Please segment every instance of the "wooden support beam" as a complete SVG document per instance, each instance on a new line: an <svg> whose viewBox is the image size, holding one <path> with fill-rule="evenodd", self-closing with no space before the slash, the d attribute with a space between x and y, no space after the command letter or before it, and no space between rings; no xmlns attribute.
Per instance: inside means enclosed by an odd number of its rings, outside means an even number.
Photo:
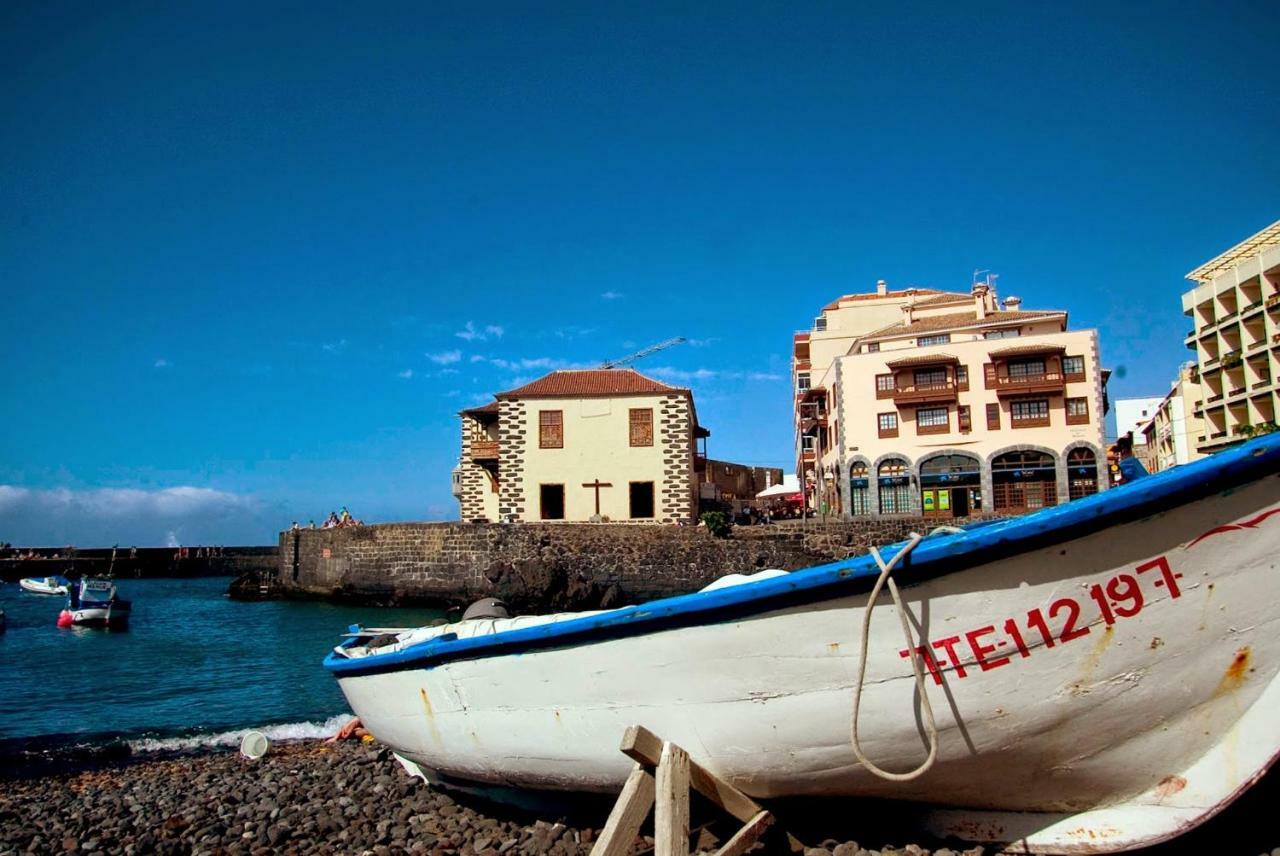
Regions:
<svg viewBox="0 0 1280 856"><path fill-rule="evenodd" d="M690 777L693 788L740 821L749 824L763 809L759 804L730 784L720 779L700 765L690 761ZM643 765L657 767L663 748L663 741L642 726L631 726L626 731L620 748L622 752Z"/></svg>
<svg viewBox="0 0 1280 856"><path fill-rule="evenodd" d="M739 830L724 846L717 850L715 856L739 856L747 851L772 825L774 821L773 814L763 810Z"/></svg>
<svg viewBox="0 0 1280 856"><path fill-rule="evenodd" d="M682 748L668 742L664 744L657 767L656 779L655 830L655 856L688 856L690 815L689 810L690 758Z"/></svg>
<svg viewBox="0 0 1280 856"><path fill-rule="evenodd" d="M718 852L715 856L741 856L774 824L774 816L736 788L692 760L683 748L661 739L641 726L630 726L624 735L620 750L637 762L611 812L605 827L591 852L593 856L628 856L651 805L654 810L654 856L688 856L690 825L690 787L697 790L718 806L745 824Z"/></svg>
<svg viewBox="0 0 1280 856"><path fill-rule="evenodd" d="M591 856L627 856L631 853L642 823L648 815L655 798L655 780L652 774L638 763L627 780L619 797L612 810L601 834L592 848Z"/></svg>

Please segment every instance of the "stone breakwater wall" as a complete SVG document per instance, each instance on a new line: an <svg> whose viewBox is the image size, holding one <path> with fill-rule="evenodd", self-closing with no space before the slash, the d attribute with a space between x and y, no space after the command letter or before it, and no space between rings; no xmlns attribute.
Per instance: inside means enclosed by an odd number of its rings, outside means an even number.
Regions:
<svg viewBox="0 0 1280 856"><path fill-rule="evenodd" d="M883 518L844 523L737 527L732 538L720 539L697 527L569 524L393 523L343 529L287 531L280 535L278 586L284 596L307 596L380 603L458 606L486 596L501 597L519 612L614 607L697 590L727 573L752 573L767 568L796 569L867 552L868 547L901 539L912 531L926 532L938 522L915 518Z"/></svg>
<svg viewBox="0 0 1280 856"><path fill-rule="evenodd" d="M129 548L118 549L113 561L111 548L77 548L73 557L52 558L59 550L52 548L37 548L39 559L0 558L0 581L13 582L25 577L38 577L62 574L72 578L110 573L119 578L182 578L216 576L233 576L249 572L273 571L279 564L277 546L251 546L247 547L224 547L216 556L196 556L196 547L189 548L187 557L178 556L176 548L137 548L131 558ZM24 548L9 553L26 552Z"/></svg>

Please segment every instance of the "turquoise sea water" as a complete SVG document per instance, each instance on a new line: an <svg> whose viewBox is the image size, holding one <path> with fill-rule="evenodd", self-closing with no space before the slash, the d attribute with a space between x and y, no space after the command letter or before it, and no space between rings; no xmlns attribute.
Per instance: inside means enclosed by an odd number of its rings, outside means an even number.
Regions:
<svg viewBox="0 0 1280 856"><path fill-rule="evenodd" d="M230 578L120 580L120 595L134 603L129 630L60 629L54 626L64 598L23 593L16 584L0 584L0 607L6 611L8 631L0 634L0 743L32 737L81 741L124 737L137 747L211 738L241 729L270 727L277 736L313 736L333 727L334 718L350 713L335 680L321 667L321 660L350 623L372 626L418 626L444 614L428 609L354 607L312 602L237 602L224 597Z"/></svg>

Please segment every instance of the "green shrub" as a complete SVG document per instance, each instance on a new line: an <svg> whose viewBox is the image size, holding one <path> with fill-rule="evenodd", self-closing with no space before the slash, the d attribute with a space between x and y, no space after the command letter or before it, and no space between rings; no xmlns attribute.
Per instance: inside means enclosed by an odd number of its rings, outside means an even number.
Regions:
<svg viewBox="0 0 1280 856"><path fill-rule="evenodd" d="M731 534L732 524L729 518L722 512L718 511L704 512L700 517L700 521L705 525L710 533L715 537L726 538Z"/></svg>

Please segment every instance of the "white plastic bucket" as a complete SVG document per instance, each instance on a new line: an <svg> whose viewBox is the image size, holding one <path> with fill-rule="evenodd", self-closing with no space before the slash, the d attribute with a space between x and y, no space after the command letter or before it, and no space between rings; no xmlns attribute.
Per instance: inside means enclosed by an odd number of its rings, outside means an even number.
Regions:
<svg viewBox="0 0 1280 856"><path fill-rule="evenodd" d="M269 747L269 740L263 733L256 731L249 731L243 737L240 749L242 755L246 758L253 760L259 759L265 755Z"/></svg>

